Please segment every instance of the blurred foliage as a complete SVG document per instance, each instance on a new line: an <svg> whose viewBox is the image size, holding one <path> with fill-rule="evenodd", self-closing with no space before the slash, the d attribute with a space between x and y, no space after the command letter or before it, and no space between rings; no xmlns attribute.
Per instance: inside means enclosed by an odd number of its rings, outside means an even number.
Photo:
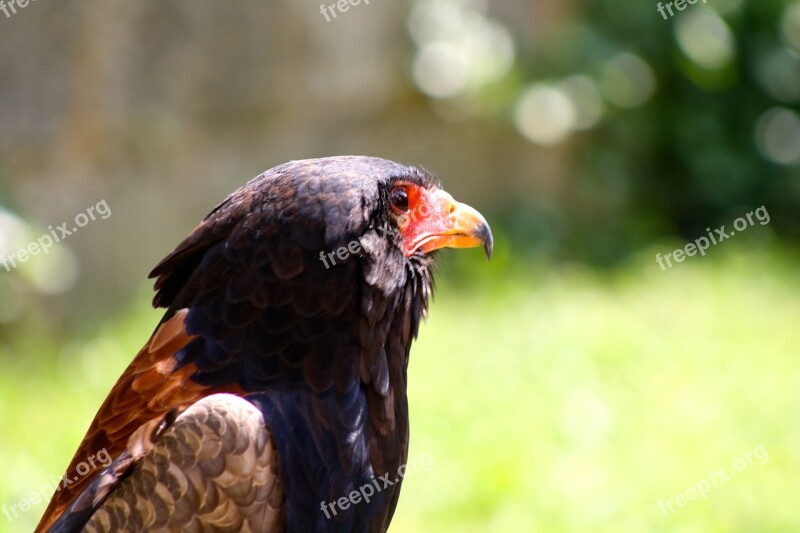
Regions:
<svg viewBox="0 0 800 533"><path fill-rule="evenodd" d="M671 10L675 16L659 15L656 2L598 1L570 4L554 16L550 2L531 3L530 16L502 21L501 31L516 39L517 57L502 79L483 82L476 73L485 55L473 54L476 22L486 3L453 0L419 1L426 32L416 60L423 62L438 52L435 67L419 75L421 88L437 100L449 116L504 120L510 113L519 132L535 144L558 147L569 170L553 195L513 200L500 221L515 229L510 236L533 235L532 239L517 239L517 245L562 257L602 264L616 263L654 239L675 233L692 240L707 228L731 222L744 209L765 205L773 216L774 231L795 241L800 234L800 186L800 116L793 110L800 101L800 2L718 0ZM494 65L506 58L504 41L487 37L482 48L495 48ZM445 80L464 79L460 85L447 85ZM441 53L442 41L453 50ZM545 17L550 25L534 24ZM453 19L462 31L452 30ZM496 7L503 14L514 10ZM442 86L451 91L442 96Z"/></svg>
<svg viewBox="0 0 800 533"><path fill-rule="evenodd" d="M358 6L331 22L303 3L242 1L230 9L210 0L182 3L69 0L46 8L33 4L4 23L0 48L0 202L35 229L63 221L105 197L115 214L103 231L89 227L64 245L76 253L61 291L76 287L47 312L69 322L78 294L85 313L108 313L109 295L126 302L132 285L119 279L138 279L221 197L263 169L289 159L344 153L366 153L421 164L437 172L454 195L480 207L496 228L503 227L520 254L613 265L650 242L674 234L690 240L762 204L770 211L772 232L795 243L800 233L800 166L800 2L740 0L698 2L664 20L655 2L552 0L501 2L482 0L418 0L402 3ZM119 235L134 243L137 254L120 254ZM0 236L0 254L14 251ZM14 51L26 49L26 62Z"/></svg>

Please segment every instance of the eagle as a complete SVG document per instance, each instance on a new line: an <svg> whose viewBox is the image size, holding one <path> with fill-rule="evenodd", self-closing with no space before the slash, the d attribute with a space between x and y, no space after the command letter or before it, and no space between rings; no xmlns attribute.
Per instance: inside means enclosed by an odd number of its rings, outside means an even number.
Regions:
<svg viewBox="0 0 800 533"><path fill-rule="evenodd" d="M341 156L288 162L264 172L228 196L149 274L155 281L154 306L167 309L152 335L118 380L99 409L37 527L37 531L386 531L397 505L409 443L407 372L410 351L432 294L436 250L482 246L490 259L493 245L491 229L480 212L453 199L426 169L367 156ZM110 459L102 465L89 460L101 453Z"/></svg>

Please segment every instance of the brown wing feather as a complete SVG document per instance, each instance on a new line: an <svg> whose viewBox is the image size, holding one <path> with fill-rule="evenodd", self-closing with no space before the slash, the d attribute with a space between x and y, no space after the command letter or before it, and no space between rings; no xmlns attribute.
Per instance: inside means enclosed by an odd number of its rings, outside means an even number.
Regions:
<svg viewBox="0 0 800 533"><path fill-rule="evenodd" d="M101 532L126 530L165 531L257 531L270 532L282 530L283 489L279 480L277 452L260 411L247 400L228 394L217 394L205 398L190 406L157 440L155 444L111 493L89 520L84 531Z"/></svg>
<svg viewBox="0 0 800 533"><path fill-rule="evenodd" d="M183 410L201 398L217 392L242 392L237 388L211 388L202 386L189 378L196 370L193 365L187 365L176 370L175 354L194 338L185 332L184 322L187 310L180 310L169 319L162 323L119 379L98 411L66 472L65 479L74 480L70 485L58 487L37 528L37 532L47 530L73 500L96 476L99 469L81 477L77 473L77 466L104 449L112 459L124 450L131 434L146 423L161 418L172 409Z"/></svg>

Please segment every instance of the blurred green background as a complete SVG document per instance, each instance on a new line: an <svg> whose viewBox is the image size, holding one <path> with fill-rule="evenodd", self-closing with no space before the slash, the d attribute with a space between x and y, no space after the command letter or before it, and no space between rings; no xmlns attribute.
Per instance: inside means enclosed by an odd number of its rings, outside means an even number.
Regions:
<svg viewBox="0 0 800 533"><path fill-rule="evenodd" d="M0 19L0 260L105 199L112 215L89 223L49 251L0 274L0 505L12 506L60 476L102 399L158 322L146 273L226 194L264 169L291 159L358 153L423 165L437 173L451 194L484 212L495 231L496 255L488 265L477 251L442 253L438 292L410 362L411 458L429 454L435 467L408 475L391 531L799 531L800 408L798 239L800 232L800 1L709 0L659 13L658 1L488 0L369 1L327 20L317 2L64 0L31 3ZM667 270L656 259L764 205L770 218ZM40 501L11 520L0 514L0 531L31 531L46 504ZM731 477L701 498L675 499L723 469Z"/></svg>

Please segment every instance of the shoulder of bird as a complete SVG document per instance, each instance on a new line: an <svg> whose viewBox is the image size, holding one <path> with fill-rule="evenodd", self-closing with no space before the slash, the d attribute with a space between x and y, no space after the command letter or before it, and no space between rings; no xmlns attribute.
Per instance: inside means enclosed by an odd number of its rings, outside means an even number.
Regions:
<svg viewBox="0 0 800 533"><path fill-rule="evenodd" d="M408 457L406 374L409 352L432 291L435 250L483 245L489 257L493 240L486 220L473 208L456 202L426 170L372 157L344 156L289 162L262 173L227 197L149 274L156 280L154 305L167 310L149 340L120 377L98 411L36 531L116 531L124 524L134 529L261 531L302 530L327 531L383 531L391 521L402 481L375 490L367 502L329 506L387 473L394 474ZM110 462L81 475L79 468L102 451Z"/></svg>

